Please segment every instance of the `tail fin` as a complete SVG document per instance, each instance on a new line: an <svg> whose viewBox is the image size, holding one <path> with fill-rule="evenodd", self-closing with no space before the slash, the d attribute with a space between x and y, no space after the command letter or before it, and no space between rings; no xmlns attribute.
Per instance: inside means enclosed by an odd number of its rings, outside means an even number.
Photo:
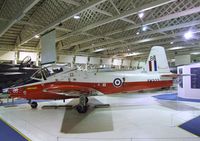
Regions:
<svg viewBox="0 0 200 141"><path fill-rule="evenodd" d="M152 46L150 53L146 64L147 66L147 72L151 72L166 73L170 72L167 59L166 55L165 50L163 47L159 46L154 46L153 48Z"/></svg>

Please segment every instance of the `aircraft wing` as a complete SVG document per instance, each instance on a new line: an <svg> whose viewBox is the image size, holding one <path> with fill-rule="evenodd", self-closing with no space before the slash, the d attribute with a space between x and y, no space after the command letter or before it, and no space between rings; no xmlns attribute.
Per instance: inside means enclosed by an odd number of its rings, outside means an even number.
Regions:
<svg viewBox="0 0 200 141"><path fill-rule="evenodd" d="M71 96L79 96L84 94L85 95L91 95L95 90L91 88L87 87L80 86L76 85L57 85L49 87L48 87L43 90L45 92L47 92L60 95Z"/></svg>

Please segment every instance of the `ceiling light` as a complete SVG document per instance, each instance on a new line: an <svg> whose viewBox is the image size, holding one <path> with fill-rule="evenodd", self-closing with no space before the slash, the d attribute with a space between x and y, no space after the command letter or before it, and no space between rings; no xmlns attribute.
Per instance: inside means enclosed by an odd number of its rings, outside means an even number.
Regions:
<svg viewBox="0 0 200 141"><path fill-rule="evenodd" d="M76 15L75 14L74 19L80 19L80 16Z"/></svg>
<svg viewBox="0 0 200 141"><path fill-rule="evenodd" d="M92 52L99 52L107 49L103 48L99 48L101 49L97 49Z"/></svg>
<svg viewBox="0 0 200 141"><path fill-rule="evenodd" d="M170 44L173 44L175 42L170 42Z"/></svg>
<svg viewBox="0 0 200 141"><path fill-rule="evenodd" d="M142 29L142 31L146 31L147 30L147 26L143 26Z"/></svg>
<svg viewBox="0 0 200 141"><path fill-rule="evenodd" d="M187 39L187 40L192 38L193 37L193 33L190 31L186 32L184 35L185 39Z"/></svg>
<svg viewBox="0 0 200 141"><path fill-rule="evenodd" d="M39 35L36 35L33 37L38 38L39 38Z"/></svg>
<svg viewBox="0 0 200 141"><path fill-rule="evenodd" d="M137 15L141 18L145 17L144 16L144 13L142 13L144 12L140 13Z"/></svg>
<svg viewBox="0 0 200 141"><path fill-rule="evenodd" d="M167 49L170 50L176 50L185 48L186 47L177 46L179 47L174 47Z"/></svg>
<svg viewBox="0 0 200 141"><path fill-rule="evenodd" d="M134 53L129 53L125 55L126 57L131 56L136 56L141 54L143 53L136 52L132 52Z"/></svg>
<svg viewBox="0 0 200 141"><path fill-rule="evenodd" d="M199 55L200 53L200 52L193 52L189 54L195 55Z"/></svg>
<svg viewBox="0 0 200 141"><path fill-rule="evenodd" d="M141 33L138 32L135 34L139 35Z"/></svg>
<svg viewBox="0 0 200 141"><path fill-rule="evenodd" d="M175 62L175 59L171 59L171 62Z"/></svg>
<svg viewBox="0 0 200 141"><path fill-rule="evenodd" d="M146 38L148 39L143 39L135 42L140 43L148 42L153 40L153 38Z"/></svg>

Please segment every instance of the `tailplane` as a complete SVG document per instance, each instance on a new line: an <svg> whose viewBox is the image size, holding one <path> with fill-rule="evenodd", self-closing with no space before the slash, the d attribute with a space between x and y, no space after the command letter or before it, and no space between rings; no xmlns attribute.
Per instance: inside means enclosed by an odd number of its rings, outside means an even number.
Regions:
<svg viewBox="0 0 200 141"><path fill-rule="evenodd" d="M147 72L153 72L164 73L168 73L170 72L168 63L164 47L158 46L154 46L153 48L152 46L146 65L147 63Z"/></svg>

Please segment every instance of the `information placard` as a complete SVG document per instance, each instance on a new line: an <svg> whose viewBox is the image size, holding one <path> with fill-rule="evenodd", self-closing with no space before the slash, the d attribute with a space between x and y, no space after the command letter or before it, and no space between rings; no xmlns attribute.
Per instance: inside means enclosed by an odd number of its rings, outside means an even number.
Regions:
<svg viewBox="0 0 200 141"><path fill-rule="evenodd" d="M191 88L194 89L200 89L200 67L196 67L198 68L191 68L191 74L195 74L191 76Z"/></svg>

